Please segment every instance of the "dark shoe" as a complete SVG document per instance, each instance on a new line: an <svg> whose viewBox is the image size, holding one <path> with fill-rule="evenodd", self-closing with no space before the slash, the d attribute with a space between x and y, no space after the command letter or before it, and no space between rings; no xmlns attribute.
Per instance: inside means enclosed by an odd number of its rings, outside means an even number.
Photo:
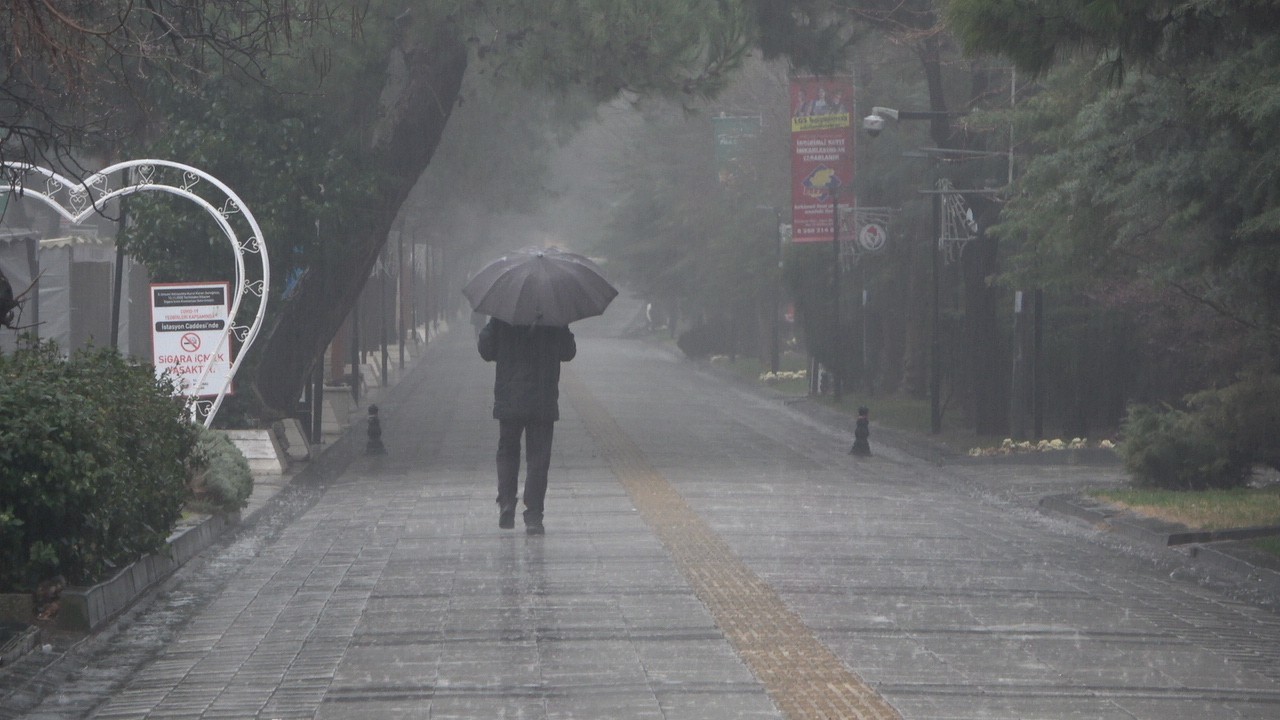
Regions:
<svg viewBox="0 0 1280 720"><path fill-rule="evenodd" d="M515 515L515 506L513 506L500 508L499 527L501 529L513 529L515 525L514 517Z"/></svg>
<svg viewBox="0 0 1280 720"><path fill-rule="evenodd" d="M543 525L543 519L541 515L532 515L526 512L524 518L527 535L541 535L545 534L545 529Z"/></svg>

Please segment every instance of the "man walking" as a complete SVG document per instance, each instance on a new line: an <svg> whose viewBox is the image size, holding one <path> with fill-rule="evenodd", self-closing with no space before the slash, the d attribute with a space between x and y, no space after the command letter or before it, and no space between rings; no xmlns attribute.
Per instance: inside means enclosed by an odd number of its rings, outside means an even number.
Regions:
<svg viewBox="0 0 1280 720"><path fill-rule="evenodd" d="M567 326L527 326L513 325L492 317L478 335L478 351L485 361L496 362L494 389L493 417L499 421L499 440L497 457L499 528L513 529L517 497L522 435L524 440L527 467L524 491L524 519L528 535L544 534L543 517L554 424L559 418L558 404L560 363L572 360L576 354L576 341Z"/></svg>

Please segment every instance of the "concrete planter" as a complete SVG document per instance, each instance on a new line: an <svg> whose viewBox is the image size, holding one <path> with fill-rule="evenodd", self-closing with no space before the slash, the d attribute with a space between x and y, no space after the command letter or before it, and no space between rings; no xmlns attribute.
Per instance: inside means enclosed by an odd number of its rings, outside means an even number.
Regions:
<svg viewBox="0 0 1280 720"><path fill-rule="evenodd" d="M228 525L238 522L239 514L228 516L212 516L196 525L178 530L170 538L167 550L144 557L124 568L112 578L91 587L68 587L62 593L56 625L59 629L86 633L95 631L129 607L147 590L211 544Z"/></svg>
<svg viewBox="0 0 1280 720"><path fill-rule="evenodd" d="M210 517L195 525L179 528L169 537L167 549L144 557L124 568L113 577L90 587L68 587L62 592L59 611L54 624L58 629L87 633L96 631L129 607L145 592L214 542L228 526L237 524L240 520L240 513ZM246 457L256 481L261 476L280 477L288 465L271 430L230 430L225 432Z"/></svg>
<svg viewBox="0 0 1280 720"><path fill-rule="evenodd" d="M0 668L7 667L34 648L39 640L41 631L34 624L34 600L31 593L0 593Z"/></svg>
<svg viewBox="0 0 1280 720"><path fill-rule="evenodd" d="M20 658L30 652L38 645L42 633L38 627L21 623L14 623L0 622L0 628L5 631L0 633L0 662L0 668L8 667Z"/></svg>

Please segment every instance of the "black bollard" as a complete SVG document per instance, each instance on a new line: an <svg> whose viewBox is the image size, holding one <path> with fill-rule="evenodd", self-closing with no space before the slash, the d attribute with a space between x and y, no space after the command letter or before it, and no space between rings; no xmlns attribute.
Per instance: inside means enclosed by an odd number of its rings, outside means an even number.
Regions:
<svg viewBox="0 0 1280 720"><path fill-rule="evenodd" d="M869 438L869 409L864 406L858 408L858 415L855 428L855 440L849 454L857 456L871 456L871 451L868 440Z"/></svg>
<svg viewBox="0 0 1280 720"><path fill-rule="evenodd" d="M384 454L386 450L381 438L382 432L380 421L378 414L379 411L377 405L370 405L368 411L368 417L366 454Z"/></svg>

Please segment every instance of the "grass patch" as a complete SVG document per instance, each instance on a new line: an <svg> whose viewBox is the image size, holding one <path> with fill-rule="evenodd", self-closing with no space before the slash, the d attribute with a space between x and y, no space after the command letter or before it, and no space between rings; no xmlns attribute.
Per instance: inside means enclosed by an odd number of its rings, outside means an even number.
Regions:
<svg viewBox="0 0 1280 720"><path fill-rule="evenodd" d="M928 398L913 398L897 395L866 397L855 390L845 392L839 404L829 395L814 396L813 400L855 417L859 406L868 406L872 423L899 430L917 434L942 444L960 454L965 454L972 448L999 445L1004 436L982 437L965 428L970 425L951 408L944 416L942 433L931 434L931 407ZM741 354L732 362L725 356L714 358L711 363L734 373L746 381L759 382L760 375L768 368L753 357ZM810 382L806 379L776 381L768 386L785 394L800 397L808 395ZM807 357L787 351L780 358L780 371L794 371L807 369Z"/></svg>
<svg viewBox="0 0 1280 720"><path fill-rule="evenodd" d="M1141 514L1179 523L1193 529L1215 530L1268 525L1280 525L1280 487L1273 486L1259 489L1246 488L1229 490L1185 491L1135 489L1129 490L1103 490L1092 493L1095 497Z"/></svg>
<svg viewBox="0 0 1280 720"><path fill-rule="evenodd" d="M1215 530L1262 526L1280 525L1280 486L1272 485L1264 488L1247 488L1228 490L1190 491L1154 490L1105 490L1092 492L1093 496L1140 514L1178 523L1193 529ZM1280 537L1269 537L1248 541L1251 545L1280 559Z"/></svg>

